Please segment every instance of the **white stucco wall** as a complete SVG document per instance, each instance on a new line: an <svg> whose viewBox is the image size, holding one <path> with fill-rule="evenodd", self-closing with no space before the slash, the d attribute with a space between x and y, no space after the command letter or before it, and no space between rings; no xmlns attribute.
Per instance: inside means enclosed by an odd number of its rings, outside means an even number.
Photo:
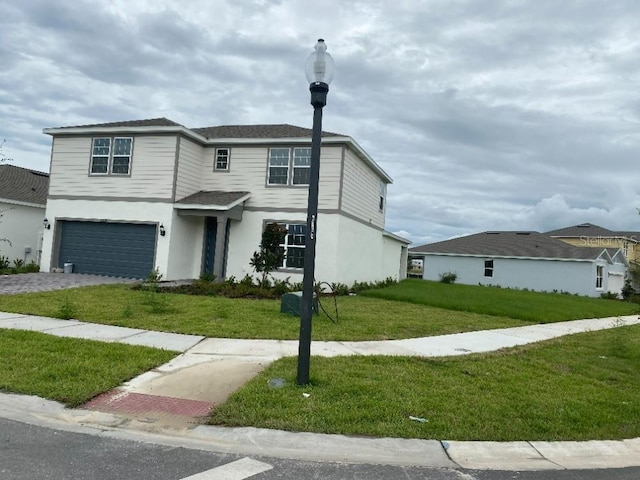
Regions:
<svg viewBox="0 0 640 480"><path fill-rule="evenodd" d="M198 216L179 216L176 210L173 214L173 219L167 234L169 245L170 253L167 266L166 277L169 280L198 278L201 273L205 218Z"/></svg>
<svg viewBox="0 0 640 480"><path fill-rule="evenodd" d="M93 221L100 220L128 222L139 222L163 224L167 232L165 237L158 236L156 243L155 265L163 275L165 279L171 279L168 274L169 262L169 252L172 224L174 220L173 203L118 201L102 201L50 199L47 203L46 216L53 228L44 231L41 271L46 272L52 268L52 262L56 254L54 247L56 238L59 234L59 220Z"/></svg>
<svg viewBox="0 0 640 480"><path fill-rule="evenodd" d="M596 263L591 261L575 261L512 259L505 258L446 256L425 255L423 279L438 281L441 273L448 272L453 272L457 274L457 283L468 284L497 285L507 288L527 288L531 290L551 292L555 290L559 292L564 291L581 295L596 297L608 289L609 270L619 270L623 265L618 266L609 264L603 260ZM604 269L603 289L596 289L596 264L603 265ZM493 259L494 264L493 277L484 277L484 261Z"/></svg>
<svg viewBox="0 0 640 480"><path fill-rule="evenodd" d="M351 285L356 281L376 281L390 277L400 279L402 255L402 244L392 239L384 238L382 231L338 214L320 214L318 218L315 277L318 282L338 282ZM263 222L267 220L282 223L306 223L306 214L286 212L251 212L244 212L242 222L232 222L228 252L227 275L240 279L247 274L257 276L249 264L250 257L258 248L261 238ZM301 282L303 277L302 270L282 269L272 275L276 278L283 279L289 277L291 282Z"/></svg>
<svg viewBox="0 0 640 480"><path fill-rule="evenodd" d="M0 219L0 238L7 238L11 243L0 241L0 256L8 257L12 266L15 259L21 259L28 263L32 261L38 262L41 245L41 241L43 229L43 221L45 217L45 211L44 207L29 206L13 203L0 202L0 212L2 216ZM27 246L31 251L31 253L25 253Z"/></svg>

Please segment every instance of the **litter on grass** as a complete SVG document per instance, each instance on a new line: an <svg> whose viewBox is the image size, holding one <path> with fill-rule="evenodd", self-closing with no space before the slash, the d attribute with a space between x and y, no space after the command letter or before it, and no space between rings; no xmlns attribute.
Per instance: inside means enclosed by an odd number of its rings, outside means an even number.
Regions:
<svg viewBox="0 0 640 480"><path fill-rule="evenodd" d="M268 383L269 388L273 389L277 389L285 387L287 384L286 380L282 378L275 378L269 380Z"/></svg>
<svg viewBox="0 0 640 480"><path fill-rule="evenodd" d="M309 393L302 393L302 395L304 398L308 398L312 395Z"/></svg>
<svg viewBox="0 0 640 480"><path fill-rule="evenodd" d="M422 423L426 423L429 421L425 418L421 417L409 416L409 418L410 420Z"/></svg>

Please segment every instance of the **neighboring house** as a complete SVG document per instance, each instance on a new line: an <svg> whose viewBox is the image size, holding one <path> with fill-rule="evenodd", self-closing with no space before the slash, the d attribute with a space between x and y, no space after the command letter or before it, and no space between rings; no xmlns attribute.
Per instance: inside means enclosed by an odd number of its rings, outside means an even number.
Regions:
<svg viewBox="0 0 640 480"><path fill-rule="evenodd" d="M555 291L596 297L606 292L620 293L624 283L624 276L628 263L620 249L596 248L580 248L537 232L494 231L481 233L416 247L410 249L410 258L424 258L423 279L438 281L442 273L451 272L457 274L457 282L465 284L479 284L551 292Z"/></svg>
<svg viewBox="0 0 640 480"><path fill-rule="evenodd" d="M33 262L38 263L40 259L40 253L42 241L43 222L45 218L45 208L49 179L48 174L12 165L0 165L0 239L5 239L9 241L0 241L0 255L8 258L10 262L19 259L27 263Z"/></svg>
<svg viewBox="0 0 640 480"><path fill-rule="evenodd" d="M54 227L45 233L42 271L62 267L64 263L74 263L74 271L143 278L156 267L166 280L198 278L202 273L214 274L217 279L255 274L248 261L259 246L264 225L277 221L289 230L283 245L286 251L286 261L275 277L302 281L311 141L311 130L289 125L223 126L191 129L164 118L157 119L44 129L52 137L51 180L46 215ZM323 132L320 177L315 280L347 283L406 277L408 241L385 231L386 191L391 179L351 137Z"/></svg>
<svg viewBox="0 0 640 480"><path fill-rule="evenodd" d="M626 258L631 265L640 265L640 232L613 231L588 223L581 224L546 232L546 234L550 236L579 247L589 247L618 248L622 250Z"/></svg>

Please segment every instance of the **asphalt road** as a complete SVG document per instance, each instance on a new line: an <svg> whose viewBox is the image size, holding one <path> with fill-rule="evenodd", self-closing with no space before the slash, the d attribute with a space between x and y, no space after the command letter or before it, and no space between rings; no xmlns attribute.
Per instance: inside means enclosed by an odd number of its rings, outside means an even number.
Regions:
<svg viewBox="0 0 640 480"><path fill-rule="evenodd" d="M247 478L255 480L288 479L358 480L367 479L411 480L635 480L640 479L640 468L609 470L553 471L543 472L500 472L369 465L357 465L290 460L274 458L249 458L233 454L224 454L182 447L178 447L75 433L30 425L0 418L0 479L5 480L43 480L47 479L100 480L150 479L159 480L240 480Z"/></svg>

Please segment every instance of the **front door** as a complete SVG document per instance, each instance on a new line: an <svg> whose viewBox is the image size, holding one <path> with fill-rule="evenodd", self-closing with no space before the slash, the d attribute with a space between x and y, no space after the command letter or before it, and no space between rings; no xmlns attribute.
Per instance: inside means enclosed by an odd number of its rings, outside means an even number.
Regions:
<svg viewBox="0 0 640 480"><path fill-rule="evenodd" d="M216 217L206 217L203 262L203 273L209 275L213 275L214 267L215 249L216 243L217 221Z"/></svg>

